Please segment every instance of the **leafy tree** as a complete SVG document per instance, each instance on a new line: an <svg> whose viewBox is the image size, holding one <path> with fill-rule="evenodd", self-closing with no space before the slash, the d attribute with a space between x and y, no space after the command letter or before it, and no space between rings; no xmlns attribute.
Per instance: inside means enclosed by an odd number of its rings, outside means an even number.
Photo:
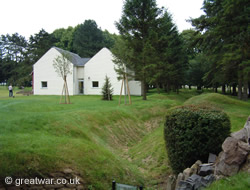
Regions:
<svg viewBox="0 0 250 190"><path fill-rule="evenodd" d="M93 20L87 20L82 24L78 25L75 30L73 37L73 47L77 54L81 56L82 57L91 57L95 55L104 45L104 37L102 32L101 29L99 29L95 21Z"/></svg>
<svg viewBox="0 0 250 190"><path fill-rule="evenodd" d="M75 31L75 28L71 27L69 27L66 29L62 28L58 29L55 30L52 34L54 37L56 41L55 44L55 46L71 52L74 52L73 45L73 35Z"/></svg>
<svg viewBox="0 0 250 190"><path fill-rule="evenodd" d="M105 81L103 86L102 88L102 92L103 98L101 99L105 100L109 100L108 101L112 100L113 90L110 80L110 78L106 75L105 77Z"/></svg>

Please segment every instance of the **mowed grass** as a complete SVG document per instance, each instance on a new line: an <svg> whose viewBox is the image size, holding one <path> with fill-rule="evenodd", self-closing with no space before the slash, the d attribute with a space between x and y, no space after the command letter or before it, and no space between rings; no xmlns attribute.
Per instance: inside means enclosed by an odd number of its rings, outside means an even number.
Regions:
<svg viewBox="0 0 250 190"><path fill-rule="evenodd" d="M118 106L119 96L114 96L114 101L102 101L100 96L72 96L70 105L59 104L60 96L26 96L18 95L14 98L8 98L8 93L7 88L0 86L0 178L8 176L16 176L21 177L38 175L39 176L45 176L51 172L59 171L65 168L71 168L81 173L85 180L86 184L96 189L109 189L114 178L117 182L135 185L154 186L158 189L156 185L166 182L166 177L171 171L168 162L163 135L164 120L167 110L172 107L192 103L199 104L205 101L216 105L229 114L232 124L232 130L242 128L249 113L250 102L242 102L233 98L218 94L204 94L200 95L194 90L181 90L180 94L170 93L157 94L153 91L148 94L148 101L143 101L141 97L132 97L132 106L124 105ZM223 100L227 97L227 101ZM234 102L234 106L230 105Z"/></svg>
<svg viewBox="0 0 250 190"><path fill-rule="evenodd" d="M250 101L241 101L236 98L238 97L234 97L220 94L216 93L205 93L198 96L190 98L189 100L184 103L187 104L197 104L210 105L218 108L222 110L227 113L230 118L231 124L231 130L232 132L240 130L244 125L247 119L250 115Z"/></svg>

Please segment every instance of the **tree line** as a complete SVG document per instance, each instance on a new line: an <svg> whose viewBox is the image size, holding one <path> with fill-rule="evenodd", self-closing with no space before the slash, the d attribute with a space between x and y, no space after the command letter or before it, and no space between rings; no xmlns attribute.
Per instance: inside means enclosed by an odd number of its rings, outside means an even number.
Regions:
<svg viewBox="0 0 250 190"><path fill-rule="evenodd" d="M155 0L126 0L124 4L122 18L115 24L120 33L120 40L116 41L114 54L119 58L115 60L121 69L123 65L135 72L135 77L142 81L143 93L143 99L146 99L147 88L149 84L164 88L167 92L173 90L177 92L183 85L196 86L199 91L203 88L212 88L217 92L218 87L222 87L222 93L226 94L226 87L228 87L230 93L234 95L238 94L239 99L247 100L249 96L250 86L249 36L250 10L250 1L246 0L204 0L202 8L205 14L197 18L188 20L194 25L194 29L186 30L179 34L170 14L163 8L158 8Z"/></svg>
<svg viewBox="0 0 250 190"><path fill-rule="evenodd" d="M81 24L75 27L72 27L57 29L51 34L42 29L38 33L31 35L28 40L23 36L17 33L11 35L9 34L0 36L0 82L9 83L19 86L31 86L33 65L35 63L52 47L55 46L78 54L82 57L91 57L104 47L111 48L113 47L115 35L111 34L107 31L102 31L97 25L95 21L91 20L87 20Z"/></svg>
<svg viewBox="0 0 250 190"><path fill-rule="evenodd" d="M91 57L99 51L104 46L111 49L115 56L114 60L118 67L117 72L123 72L124 68L133 72L133 78L142 82L143 98L145 100L149 86L155 86L158 90L163 89L167 92L174 91L178 93L180 88L185 85L192 86L197 86L197 90L201 90L204 88L213 88L216 93L219 87L222 89L222 93L226 93L226 88L231 95L238 95L239 99L248 100L250 84L249 37L250 32L248 24L249 22L250 2L246 0L204 0L203 6L204 14L198 18L190 19L194 29L185 30L179 33L170 13L164 8L158 8L155 0L125 0L124 2L121 19L115 23L120 35L111 34L107 31L102 31L93 20L87 20L78 26L58 29L50 34L43 30L32 36L27 40L19 34L7 35L2 35L0 39L0 82L6 81L21 85L26 85L30 84L31 78L32 66L50 47L55 46L78 54L82 57Z"/></svg>

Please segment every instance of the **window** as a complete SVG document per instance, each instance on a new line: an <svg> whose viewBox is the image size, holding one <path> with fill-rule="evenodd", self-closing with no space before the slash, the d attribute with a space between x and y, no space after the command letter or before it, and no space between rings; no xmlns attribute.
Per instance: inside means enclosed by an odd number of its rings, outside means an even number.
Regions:
<svg viewBox="0 0 250 190"><path fill-rule="evenodd" d="M99 86L99 82L97 81L92 81L92 87L94 88L98 88Z"/></svg>
<svg viewBox="0 0 250 190"><path fill-rule="evenodd" d="M47 88L48 86L47 85L47 81L42 81L41 84L42 89L43 88Z"/></svg>

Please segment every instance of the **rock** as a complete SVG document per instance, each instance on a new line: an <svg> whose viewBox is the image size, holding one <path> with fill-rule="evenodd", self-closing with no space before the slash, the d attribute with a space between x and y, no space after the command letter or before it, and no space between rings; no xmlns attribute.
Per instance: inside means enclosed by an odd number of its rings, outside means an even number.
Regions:
<svg viewBox="0 0 250 190"><path fill-rule="evenodd" d="M171 175L170 175L167 180L167 189L165 190L175 190L175 184L176 180L175 176Z"/></svg>
<svg viewBox="0 0 250 190"><path fill-rule="evenodd" d="M193 175L189 177L186 181L180 181L179 186L177 189L178 190L200 190L208 186L215 180L215 176L212 174L205 177L202 177L196 174L193 174Z"/></svg>
<svg viewBox="0 0 250 190"><path fill-rule="evenodd" d="M237 174L237 173L239 170L239 165L234 164L228 165L230 164L225 163L225 157L226 153L222 152L221 152L218 159L218 162L216 162L215 167L215 174L218 175L231 176Z"/></svg>
<svg viewBox="0 0 250 190"><path fill-rule="evenodd" d="M199 167L201 167L199 173L200 176L206 176L214 173L214 166L211 165L213 164L203 164Z"/></svg>
<svg viewBox="0 0 250 190"><path fill-rule="evenodd" d="M215 154L209 153L208 163L215 163L217 156Z"/></svg>
<svg viewBox="0 0 250 190"><path fill-rule="evenodd" d="M240 130L231 134L231 138L232 137L239 140L244 142L247 143L248 142L247 139L248 139L247 132L245 128L244 128Z"/></svg>
<svg viewBox="0 0 250 190"><path fill-rule="evenodd" d="M65 174L69 174L73 173L73 170L68 168L69 169L64 169L63 172Z"/></svg>
<svg viewBox="0 0 250 190"><path fill-rule="evenodd" d="M238 140L232 137L227 137L223 143L222 146L223 151L226 153L230 152L231 151L233 150L231 149L236 149L238 141Z"/></svg>
<svg viewBox="0 0 250 190"><path fill-rule="evenodd" d="M239 131L232 133L231 136L246 143L250 144L250 116L249 116L244 126L244 128Z"/></svg>
<svg viewBox="0 0 250 190"><path fill-rule="evenodd" d="M189 183L185 181L181 180L179 183L179 187L175 190L193 190L193 186Z"/></svg>
<svg viewBox="0 0 250 190"><path fill-rule="evenodd" d="M193 175L189 177L186 181L187 182L192 185L193 188L195 186L200 187L201 183L200 184L201 180L201 176L197 175L198 174L193 174Z"/></svg>
<svg viewBox="0 0 250 190"><path fill-rule="evenodd" d="M192 174L197 174L200 167L201 162L197 162L191 166L191 167L192 172L191 170Z"/></svg>
<svg viewBox="0 0 250 190"><path fill-rule="evenodd" d="M183 180L184 180L184 176L183 173L179 173L177 177L175 189L177 189L179 186L180 181Z"/></svg>
<svg viewBox="0 0 250 190"><path fill-rule="evenodd" d="M229 165L240 165L245 161L246 157L248 154L250 150L250 148L248 144L238 140L232 137L228 137L224 142L222 145L222 148L225 154L224 161L224 162Z"/></svg>
<svg viewBox="0 0 250 190"><path fill-rule="evenodd" d="M194 163L199 166L203 163L199 160L198 160Z"/></svg>
<svg viewBox="0 0 250 190"><path fill-rule="evenodd" d="M250 153L250 145L247 143L242 142L244 141L239 141L238 144L239 148L243 149L244 150L248 153Z"/></svg>
<svg viewBox="0 0 250 190"><path fill-rule="evenodd" d="M184 179L185 180L189 179L187 178L190 177L192 175L192 171L191 168L187 168L183 171Z"/></svg>
<svg viewBox="0 0 250 190"><path fill-rule="evenodd" d="M250 173L250 154L248 154L248 155L245 162L240 169L240 171L242 171Z"/></svg>
<svg viewBox="0 0 250 190"><path fill-rule="evenodd" d="M213 174L209 174L211 175L206 176L201 179L201 185L202 183L201 187L208 187L211 183L215 181L216 178L215 177Z"/></svg>

